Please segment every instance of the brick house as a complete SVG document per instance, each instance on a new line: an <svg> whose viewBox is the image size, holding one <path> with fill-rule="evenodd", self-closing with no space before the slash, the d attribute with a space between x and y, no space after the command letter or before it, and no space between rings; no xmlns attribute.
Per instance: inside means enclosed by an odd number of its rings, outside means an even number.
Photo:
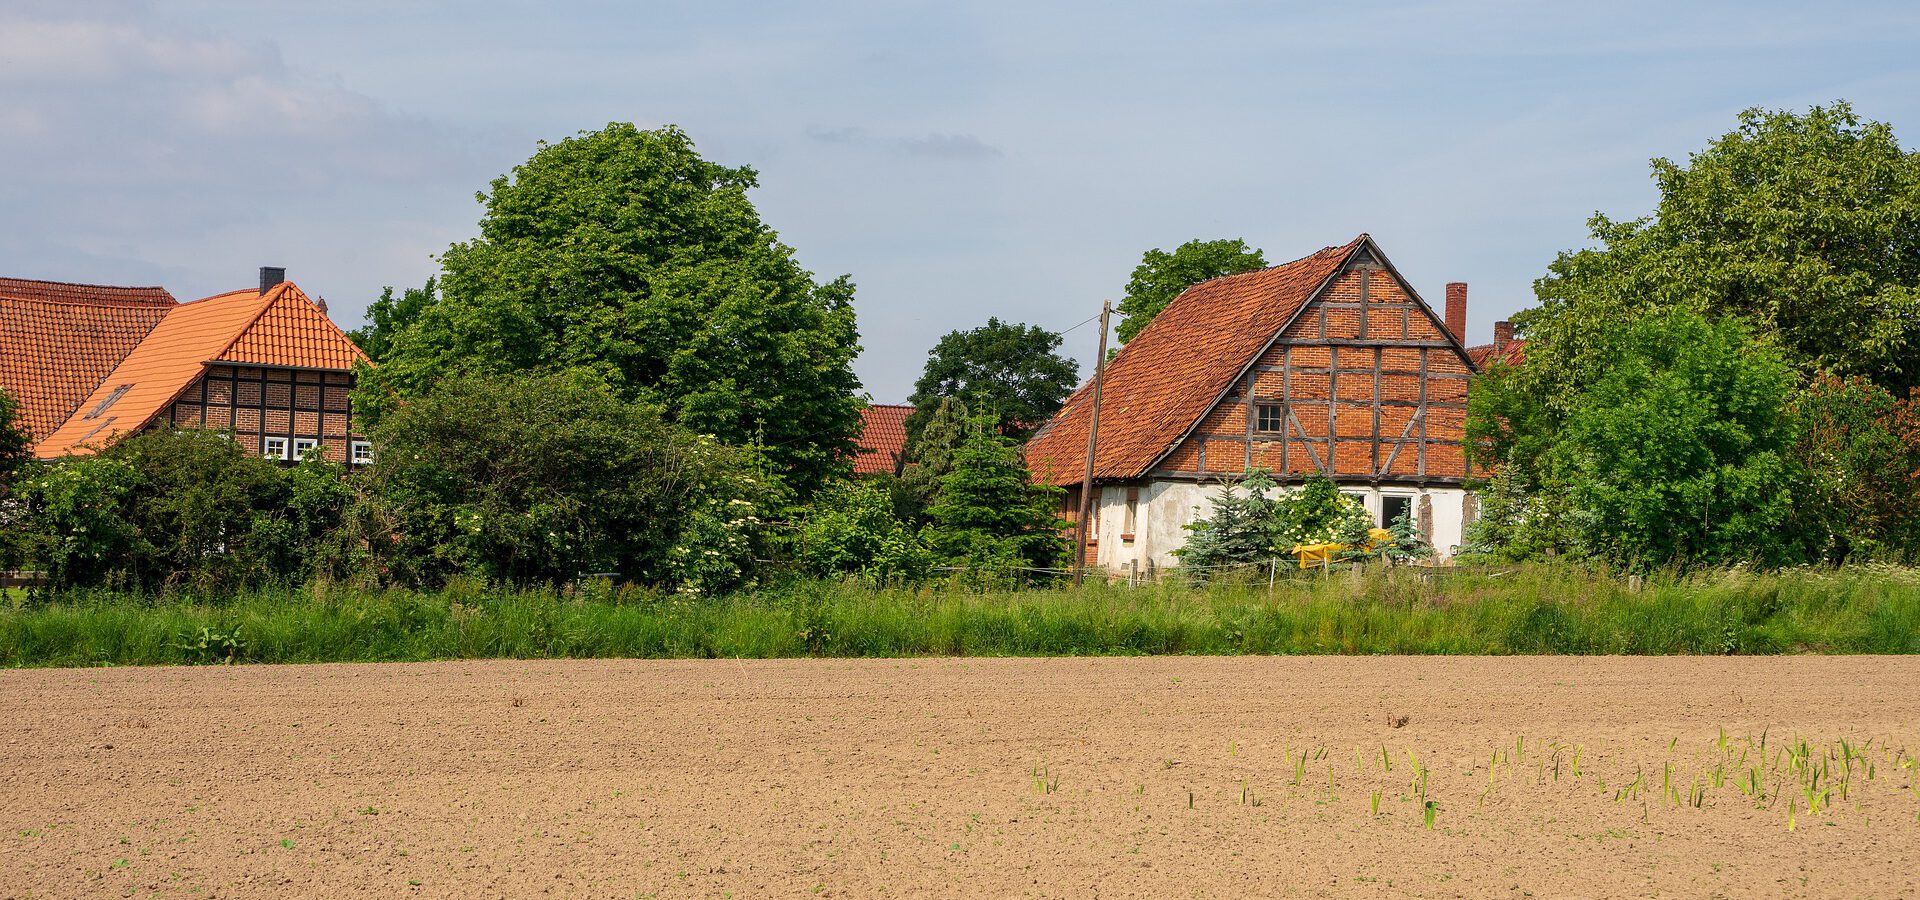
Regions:
<svg viewBox="0 0 1920 900"><path fill-rule="evenodd" d="M91 453L128 434L168 424L226 430L247 449L277 460L294 461L316 446L330 459L352 465L371 462L371 448L354 426L348 395L354 384L353 363L367 359L318 304L274 268L262 268L260 286L181 304L162 288L128 288L0 278L0 386L19 401L21 421L40 459Z"/></svg>
<svg viewBox="0 0 1920 900"><path fill-rule="evenodd" d="M1185 291L1115 356L1107 366L1094 464L1092 517L1086 562L1118 573L1176 566L1188 524L1207 513L1224 480L1263 468L1286 486L1314 473L1326 475L1363 502L1376 523L1387 523L1405 512L1443 560L1456 550L1476 507L1464 484L1473 474L1463 449L1468 381L1478 368L1465 345L1466 284L1447 284L1444 320L1425 302L1367 234L1273 268L1201 282ZM1066 518L1076 519L1092 399L1087 384L1030 441L1025 454L1037 480L1067 488Z"/></svg>

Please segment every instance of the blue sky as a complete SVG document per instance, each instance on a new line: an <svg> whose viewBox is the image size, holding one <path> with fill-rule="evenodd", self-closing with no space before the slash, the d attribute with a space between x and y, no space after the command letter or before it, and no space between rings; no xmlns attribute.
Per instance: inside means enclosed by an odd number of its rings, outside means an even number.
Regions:
<svg viewBox="0 0 1920 900"><path fill-rule="evenodd" d="M711 159L760 170L760 211L816 276L853 275L865 350L855 367L876 401L902 401L938 335L997 317L1064 329L1118 295L1142 251L1200 237L1244 237L1278 263L1370 231L1431 302L1450 279L1471 283L1470 337L1530 302L1531 284L1558 251L1582 245L1590 214L1643 215L1655 199L1646 161L1686 155L1732 127L1738 110L1852 100L1865 116L1920 130L1920 7L1906 4L1706 3L819 3L249 2L0 2L0 274L84 282L162 283L185 299L251 284L257 265L282 265L350 328L382 286L418 284L434 270L434 254L475 232L476 192L548 141L617 121L684 126ZM1067 350L1090 360L1094 328L1071 332Z"/></svg>

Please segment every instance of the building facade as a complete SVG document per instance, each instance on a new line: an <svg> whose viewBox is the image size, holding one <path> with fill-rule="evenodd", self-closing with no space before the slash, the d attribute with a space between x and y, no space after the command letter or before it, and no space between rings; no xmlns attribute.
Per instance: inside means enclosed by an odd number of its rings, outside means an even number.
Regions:
<svg viewBox="0 0 1920 900"><path fill-rule="evenodd" d="M1255 469L1268 471L1285 488L1313 474L1324 475L1362 502L1379 525L1406 513L1442 562L1456 551L1477 509L1465 483L1474 475L1465 450L1466 397L1476 366L1465 345L1466 285L1448 284L1445 318L1434 312L1367 234L1275 268L1201 282L1181 294L1111 360L1105 376L1094 464L1087 564L1142 576L1177 564L1187 525L1206 515L1225 484ZM1038 479L1067 488L1066 518L1077 519L1092 401L1090 385L1080 389L1029 443L1026 456Z"/></svg>
<svg viewBox="0 0 1920 900"><path fill-rule="evenodd" d="M94 452L127 435L155 427L197 427L221 430L252 452L285 462L298 461L310 450L350 466L371 463L372 448L355 426L348 396L354 385L353 366L367 358L327 316L324 308L274 269L263 269L260 286L181 304L159 288L125 288L0 279L0 387L18 399L36 457L49 459Z"/></svg>

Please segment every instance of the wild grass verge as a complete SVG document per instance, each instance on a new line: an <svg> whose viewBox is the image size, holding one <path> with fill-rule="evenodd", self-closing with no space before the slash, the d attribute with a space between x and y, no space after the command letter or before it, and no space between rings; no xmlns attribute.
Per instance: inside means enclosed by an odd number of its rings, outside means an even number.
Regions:
<svg viewBox="0 0 1920 900"><path fill-rule="evenodd" d="M1102 585L988 592L933 587L876 589L832 582L796 581L729 597L690 599L592 585L563 591L515 591L462 582L436 592L354 590L337 586L259 590L224 599L75 592L30 604L16 597L0 609L0 664L9 667L514 658L637 658L1212 654L1727 654L1920 652L1920 572L1882 568L1798 570L1768 575L1733 571L1651 577L1635 591L1616 577L1562 565L1468 571L1389 570L1198 587L1172 582L1137 588Z"/></svg>

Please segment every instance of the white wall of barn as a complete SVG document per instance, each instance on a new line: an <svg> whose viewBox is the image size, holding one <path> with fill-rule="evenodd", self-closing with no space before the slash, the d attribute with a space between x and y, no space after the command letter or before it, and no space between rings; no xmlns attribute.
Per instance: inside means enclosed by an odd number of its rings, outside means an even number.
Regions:
<svg viewBox="0 0 1920 900"><path fill-rule="evenodd" d="M1181 564L1174 552L1185 544L1188 534L1185 526L1213 513L1213 500L1226 490L1218 483L1198 483L1186 480L1145 480L1134 486L1107 485L1098 492L1095 536L1098 541L1096 564L1117 575L1136 571L1144 577ZM1470 493L1459 487L1377 487L1361 484L1341 484L1341 491L1359 496L1377 523L1382 522L1382 512L1390 497L1404 497L1413 505L1416 527L1429 528L1436 561L1445 562L1457 552L1462 541ZM1132 530L1127 530L1129 494L1137 489Z"/></svg>

